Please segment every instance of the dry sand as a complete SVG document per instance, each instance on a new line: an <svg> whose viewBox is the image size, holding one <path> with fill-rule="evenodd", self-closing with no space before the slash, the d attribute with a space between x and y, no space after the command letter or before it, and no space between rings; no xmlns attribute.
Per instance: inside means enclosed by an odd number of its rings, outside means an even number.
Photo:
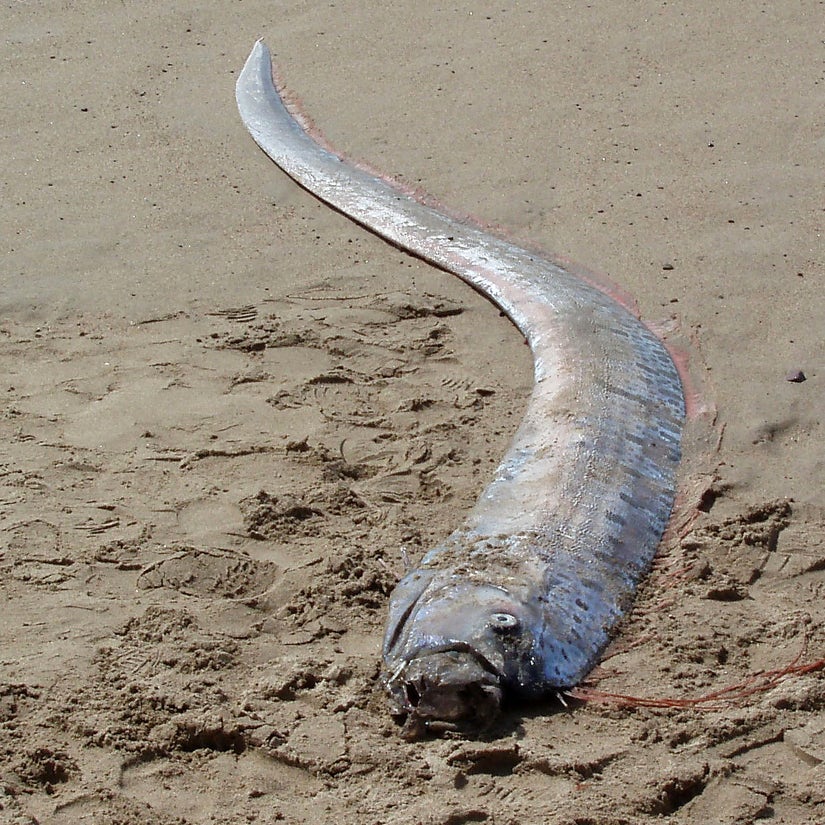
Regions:
<svg viewBox="0 0 825 825"><path fill-rule="evenodd" d="M822 382L825 68L822 3L383 3L214 3L9 2L3 3L2 129L2 503L0 671L0 821L19 823L588 823L825 822L825 681L821 672L795 676L740 703L704 709L617 708L591 701L566 710L553 703L512 710L486 739L404 742L387 714L375 682L386 597L402 569L401 547L414 558L456 526L504 452L531 384L529 354L508 322L471 290L365 234L291 185L256 149L234 110L233 81L256 36L266 36L290 87L335 145L463 210L605 275L634 295L650 322L679 319L723 438L689 444L685 489L703 472L710 485L691 531L669 540L594 688L649 697L699 696L792 661L825 656ZM802 369L808 381L788 383L787 372Z"/></svg>

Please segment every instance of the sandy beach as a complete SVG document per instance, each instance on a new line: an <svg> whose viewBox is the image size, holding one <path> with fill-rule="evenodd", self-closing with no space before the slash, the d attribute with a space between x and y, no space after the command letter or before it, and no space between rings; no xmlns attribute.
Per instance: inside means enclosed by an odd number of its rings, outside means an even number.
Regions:
<svg viewBox="0 0 825 825"><path fill-rule="evenodd" d="M3 26L0 344L3 455L0 461L0 823L329 823L625 825L825 822L825 672L798 667L825 658L825 432L822 427L825 246L825 64L823 4L601 3L592 4L278 3L5 3ZM634 297L643 319L685 345L697 391L675 523L621 633L587 683L589 701L512 706L484 736L404 741L376 682L387 599L408 558L414 562L460 523L505 451L533 384L529 349L506 317L463 283L379 241L294 186L254 145L235 110L234 80L256 38L265 37L288 90L334 146L525 245L573 262ZM631 695L670 707L600 700L598 693Z"/></svg>

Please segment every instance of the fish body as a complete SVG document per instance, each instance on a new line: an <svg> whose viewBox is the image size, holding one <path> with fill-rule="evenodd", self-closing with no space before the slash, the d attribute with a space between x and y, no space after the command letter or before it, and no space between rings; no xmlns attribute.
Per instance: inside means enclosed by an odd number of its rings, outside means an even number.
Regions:
<svg viewBox="0 0 825 825"><path fill-rule="evenodd" d="M675 495L685 404L680 376L664 344L618 301L557 264L433 208L379 176L350 163L314 141L288 111L273 83L269 51L259 40L238 79L236 95L242 119L258 144L284 171L315 196L393 244L467 281L504 311L527 339L533 353L535 382L523 420L494 477L461 526L401 580L392 594L383 648L383 681L394 713L407 718L410 731L489 722L507 695L534 697L578 684L597 662L651 564L668 521Z"/></svg>

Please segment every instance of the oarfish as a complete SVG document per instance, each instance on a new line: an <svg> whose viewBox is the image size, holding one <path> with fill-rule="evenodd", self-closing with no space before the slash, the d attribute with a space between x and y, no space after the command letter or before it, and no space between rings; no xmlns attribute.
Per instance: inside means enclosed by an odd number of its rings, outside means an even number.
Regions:
<svg viewBox="0 0 825 825"><path fill-rule="evenodd" d="M399 582L391 597L383 651L383 682L394 714L407 718L408 732L487 723L497 715L504 696L536 697L576 685L594 667L649 568L667 524L674 500L686 401L679 374L664 344L632 313L606 293L557 264L427 205L414 194L319 145L289 112L274 85L269 50L258 41L237 80L236 97L242 119L258 145L286 173L315 196L394 245L466 280L506 313L528 341L534 357L535 383L523 420L494 477L461 526Z"/></svg>

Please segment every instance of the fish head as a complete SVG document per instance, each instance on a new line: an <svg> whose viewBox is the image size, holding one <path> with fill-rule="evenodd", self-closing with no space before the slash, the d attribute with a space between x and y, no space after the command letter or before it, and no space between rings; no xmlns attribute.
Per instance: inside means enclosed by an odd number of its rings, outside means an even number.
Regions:
<svg viewBox="0 0 825 825"><path fill-rule="evenodd" d="M504 692L533 693L540 681L539 658L534 629L538 627L535 610L512 596L506 588L456 576L417 570L399 583L391 599L390 618L384 643L384 679L393 715L406 718L406 730L413 735L426 731L437 732L453 729L479 729L487 726L498 716Z"/></svg>

